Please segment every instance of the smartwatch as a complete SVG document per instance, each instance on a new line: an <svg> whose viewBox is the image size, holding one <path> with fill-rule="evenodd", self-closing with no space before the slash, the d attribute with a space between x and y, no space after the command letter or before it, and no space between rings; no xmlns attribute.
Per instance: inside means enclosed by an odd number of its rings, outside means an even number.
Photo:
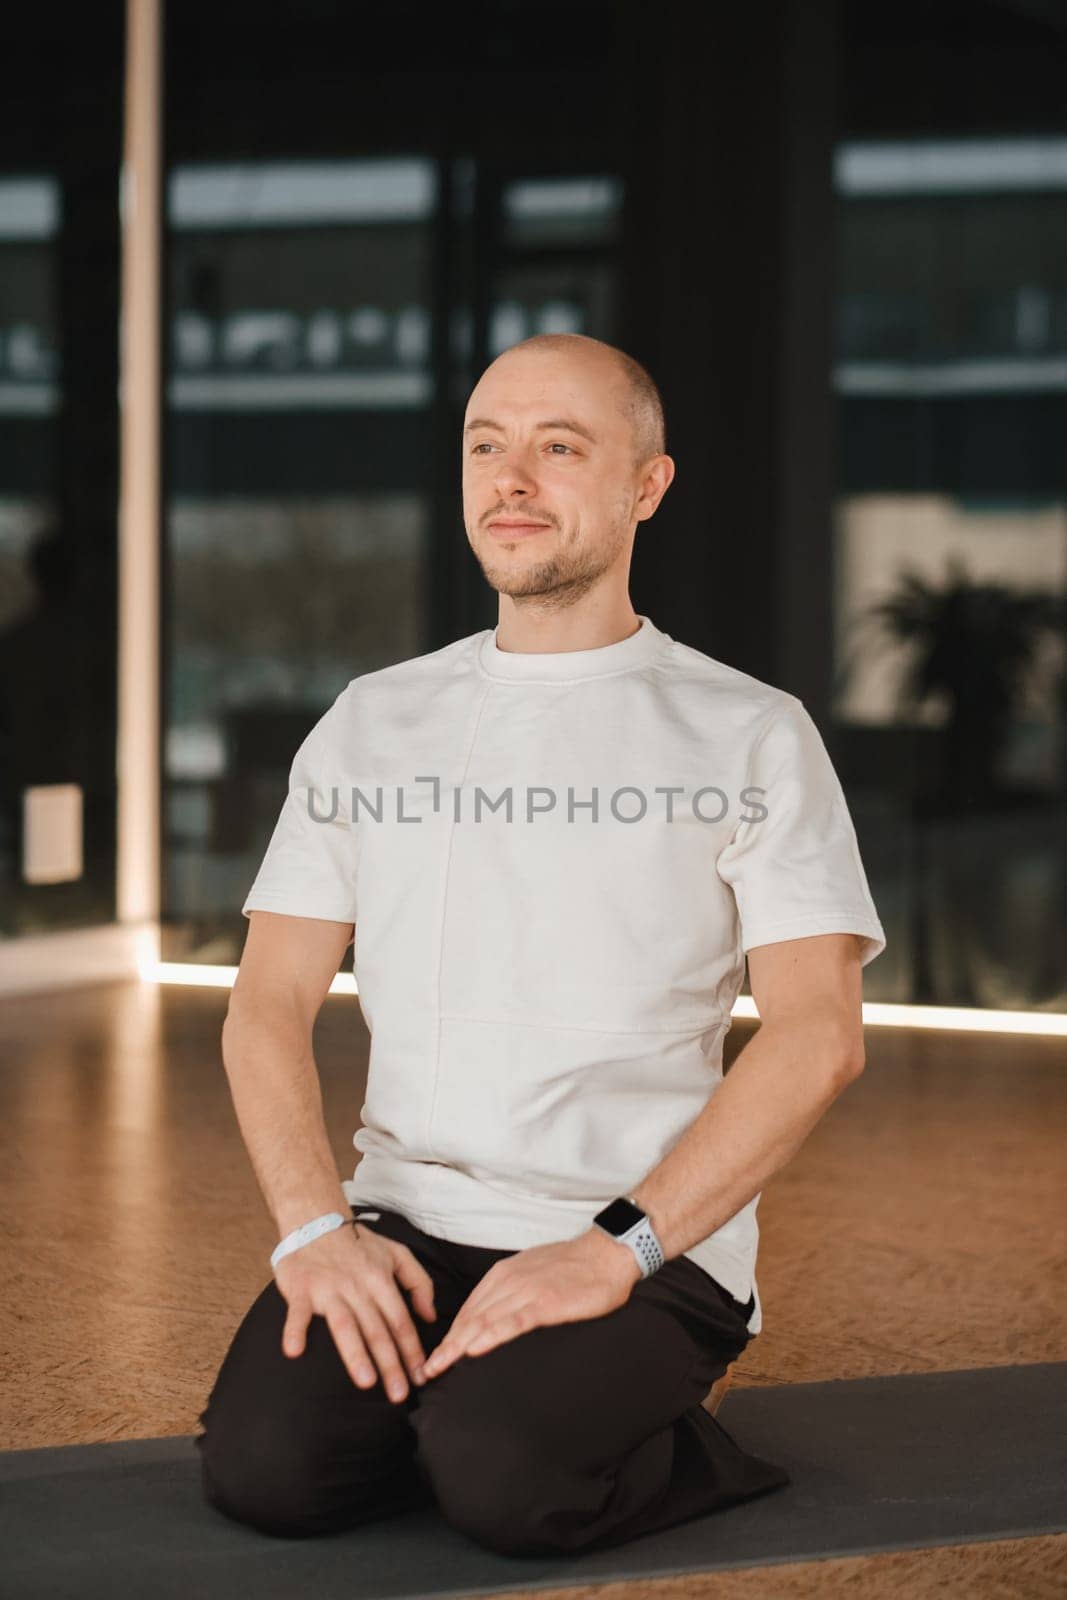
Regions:
<svg viewBox="0 0 1067 1600"><path fill-rule="evenodd" d="M630 1196L613 1200L594 1217L593 1224L630 1249L636 1258L643 1277L648 1277L665 1264L665 1255L648 1216Z"/></svg>

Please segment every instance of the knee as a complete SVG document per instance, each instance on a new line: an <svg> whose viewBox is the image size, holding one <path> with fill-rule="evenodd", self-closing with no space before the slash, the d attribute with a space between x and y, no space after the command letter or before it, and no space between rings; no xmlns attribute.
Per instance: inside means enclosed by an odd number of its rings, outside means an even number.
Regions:
<svg viewBox="0 0 1067 1600"><path fill-rule="evenodd" d="M458 1419L454 1429L445 1429L443 1418L440 1438L421 1430L418 1453L421 1468L432 1485L437 1506L450 1525L485 1548L505 1555L546 1554L561 1549L551 1541L545 1522L542 1496L546 1479L551 1483L556 1474L532 1464L528 1451L505 1423L473 1425L469 1419Z"/></svg>
<svg viewBox="0 0 1067 1600"><path fill-rule="evenodd" d="M267 1534L293 1538L310 1536L323 1531L309 1490L314 1478L308 1464L301 1462L298 1452L284 1452L265 1435L234 1439L214 1426L193 1440L200 1457L202 1494L207 1503L228 1518Z"/></svg>

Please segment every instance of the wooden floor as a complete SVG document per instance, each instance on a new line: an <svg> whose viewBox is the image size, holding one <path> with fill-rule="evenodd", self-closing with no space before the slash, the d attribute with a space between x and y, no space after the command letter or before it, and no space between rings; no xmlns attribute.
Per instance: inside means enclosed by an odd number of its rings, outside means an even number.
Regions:
<svg viewBox="0 0 1067 1600"><path fill-rule="evenodd" d="M0 1183L6 1250L1 1332L0 1449L193 1433L221 1359L247 1306L267 1281L275 1233L240 1138L218 1049L227 991L128 983L5 1001L0 1009L0 1108L5 1144ZM758 1266L765 1329L733 1369L733 1387L1066 1360L1067 1332L1063 1309L1067 1041L1039 1037L939 1033L870 1027L866 1072L834 1105L792 1162L762 1192ZM1046 1537L567 1590L568 1596L772 1597L852 1595L1060 1596L1067 1590L1067 1538ZM369 1042L356 1001L328 998L315 1035L329 1125L340 1174L352 1175ZM737 1021L727 1043L731 1059L755 1025Z"/></svg>

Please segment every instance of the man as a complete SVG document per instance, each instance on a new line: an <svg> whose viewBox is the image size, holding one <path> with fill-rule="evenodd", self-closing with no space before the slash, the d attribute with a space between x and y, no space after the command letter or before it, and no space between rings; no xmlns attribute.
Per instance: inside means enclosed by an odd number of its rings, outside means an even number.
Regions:
<svg viewBox="0 0 1067 1600"><path fill-rule="evenodd" d="M885 947L842 791L814 723L798 699L674 640L632 609L626 588L636 526L652 517L673 478L659 394L647 371L619 350L585 336L548 335L514 345L488 367L468 400L463 437L463 508L470 547L500 600L498 627L351 681L296 752L287 800L244 909L251 925L223 1031L223 1055L242 1133L279 1233L273 1277L239 1327L201 1420L205 1494L224 1513L276 1534L326 1533L434 1500L454 1526L491 1548L516 1554L604 1547L790 1483L785 1469L743 1451L699 1402L762 1325L754 1274L758 1194L863 1066L860 969ZM353 935L355 976L372 1047L355 1176L340 1183L327 1140L312 1049L313 1021ZM722 1047L747 956L761 1026L723 1077Z"/></svg>

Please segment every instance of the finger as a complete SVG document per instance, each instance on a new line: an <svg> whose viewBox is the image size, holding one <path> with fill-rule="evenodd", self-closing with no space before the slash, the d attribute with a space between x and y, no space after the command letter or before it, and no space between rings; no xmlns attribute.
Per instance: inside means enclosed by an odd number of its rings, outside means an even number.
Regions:
<svg viewBox="0 0 1067 1600"><path fill-rule="evenodd" d="M459 1316L465 1316L469 1313L478 1313L484 1310L487 1304L498 1298L501 1292L507 1292L509 1288L509 1280L503 1275L492 1276L496 1270L495 1266L486 1274L470 1293L460 1309Z"/></svg>
<svg viewBox="0 0 1067 1600"><path fill-rule="evenodd" d="M348 1304L342 1300L336 1300L324 1313L336 1348L354 1383L360 1388L370 1388L377 1382L378 1374L371 1360L356 1317Z"/></svg>
<svg viewBox="0 0 1067 1600"><path fill-rule="evenodd" d="M282 1345L283 1351L286 1355L295 1357L302 1353L305 1345L305 1335L311 1313L310 1302L302 1297L295 1296L290 1302L288 1312L283 1330Z"/></svg>
<svg viewBox="0 0 1067 1600"><path fill-rule="evenodd" d="M501 1316L471 1340L467 1347L467 1353L476 1353L512 1339L541 1325L543 1321L533 1303L526 1303Z"/></svg>
<svg viewBox="0 0 1067 1600"><path fill-rule="evenodd" d="M446 1338L438 1348L453 1348L454 1341L463 1341L471 1331L477 1332L484 1324L486 1318L494 1316L501 1305L511 1302L520 1289L519 1283L514 1280L509 1284L505 1284L497 1291L477 1305L472 1304L472 1298L468 1298L453 1321Z"/></svg>
<svg viewBox="0 0 1067 1600"><path fill-rule="evenodd" d="M400 1351L412 1381L419 1382L416 1373L425 1367L426 1357L417 1331L395 1281L391 1280L388 1286L379 1295L377 1306Z"/></svg>
<svg viewBox="0 0 1067 1600"><path fill-rule="evenodd" d="M469 1320L461 1323L454 1321L446 1337L432 1353L425 1364L425 1370L431 1373L447 1361L456 1357L465 1347L466 1340L472 1331L478 1331Z"/></svg>
<svg viewBox="0 0 1067 1600"><path fill-rule="evenodd" d="M498 1280L497 1284L483 1294L481 1285L464 1303L453 1323L453 1329L458 1325L465 1326L472 1318L476 1319L490 1313L501 1303L512 1299L523 1289L523 1280L516 1275L509 1280Z"/></svg>
<svg viewBox="0 0 1067 1600"><path fill-rule="evenodd" d="M403 1400L408 1392L408 1382L400 1360L391 1329L380 1308L380 1298L371 1299L369 1295L347 1302L355 1307L362 1335L381 1374L384 1387L391 1400ZM393 1294L398 1294L391 1278L389 1284Z"/></svg>
<svg viewBox="0 0 1067 1600"><path fill-rule="evenodd" d="M441 1370L463 1357L479 1355L513 1338L519 1330L514 1327L515 1317L502 1317L489 1324L472 1330L454 1347L444 1352L440 1346L432 1355L428 1368L430 1375L438 1375Z"/></svg>
<svg viewBox="0 0 1067 1600"><path fill-rule="evenodd" d="M436 1309L434 1303L435 1285L432 1277L408 1248L397 1245L394 1254L394 1276L412 1296L413 1300L417 1297L426 1315L426 1320L436 1320Z"/></svg>
<svg viewBox="0 0 1067 1600"><path fill-rule="evenodd" d="M447 1336L431 1355L425 1367L429 1375L435 1375L452 1361L458 1359L476 1348L478 1352L515 1335L507 1330L517 1322L523 1322L523 1308L512 1305L510 1309L501 1305L492 1314L473 1319L469 1326L458 1331L455 1322Z"/></svg>
<svg viewBox="0 0 1067 1600"><path fill-rule="evenodd" d="M422 1293L422 1298L427 1320L436 1320L437 1314L434 1297L435 1289L433 1278L425 1272Z"/></svg>

